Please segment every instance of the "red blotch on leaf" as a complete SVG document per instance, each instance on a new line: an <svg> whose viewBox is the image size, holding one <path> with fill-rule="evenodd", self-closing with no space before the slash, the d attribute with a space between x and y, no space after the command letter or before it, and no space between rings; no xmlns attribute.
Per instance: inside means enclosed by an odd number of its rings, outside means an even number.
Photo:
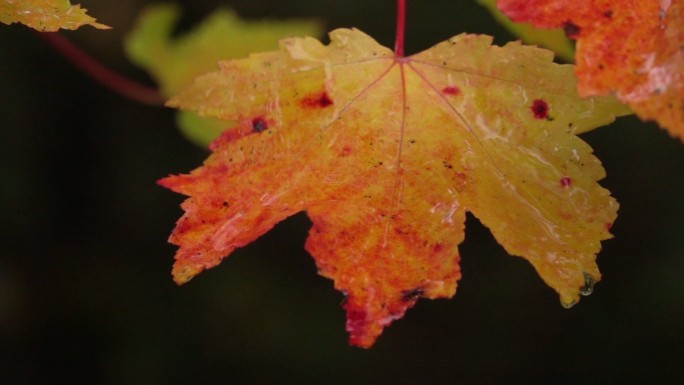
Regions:
<svg viewBox="0 0 684 385"><path fill-rule="evenodd" d="M356 308L348 303L344 306L347 312L346 329L350 334L350 342L357 345L361 345L362 338L366 333L365 329L369 326L367 320L368 316L367 312L362 309Z"/></svg>
<svg viewBox="0 0 684 385"><path fill-rule="evenodd" d="M441 243L437 243L433 245L433 251L434 253L438 253L442 251L444 247Z"/></svg>
<svg viewBox="0 0 684 385"><path fill-rule="evenodd" d="M333 102L327 93L323 91L323 93L311 96L304 98L301 102L302 106L307 107L321 108L325 108L333 104Z"/></svg>
<svg viewBox="0 0 684 385"><path fill-rule="evenodd" d="M339 155L343 156L347 156L351 154L352 153L352 149L351 146L347 145L345 145L342 149L341 154Z"/></svg>
<svg viewBox="0 0 684 385"><path fill-rule="evenodd" d="M563 177L560 179L560 183L562 187L570 187L572 184L572 179L569 177Z"/></svg>
<svg viewBox="0 0 684 385"><path fill-rule="evenodd" d="M536 119L544 119L548 118L548 105L545 101L541 99L537 99L536 101L535 99L531 108L532 111Z"/></svg>
<svg viewBox="0 0 684 385"><path fill-rule="evenodd" d="M442 91L444 94L449 95L457 95L460 93L460 89L456 86L446 86Z"/></svg>

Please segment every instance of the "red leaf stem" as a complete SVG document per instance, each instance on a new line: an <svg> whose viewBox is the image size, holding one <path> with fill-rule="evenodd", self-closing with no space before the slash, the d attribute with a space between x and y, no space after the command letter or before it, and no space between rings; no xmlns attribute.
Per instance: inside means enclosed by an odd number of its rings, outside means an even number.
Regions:
<svg viewBox="0 0 684 385"><path fill-rule="evenodd" d="M39 33L39 36L43 39L62 55L66 59L77 68L91 77L105 87L127 98L149 105L163 105L164 99L157 88L144 85L113 71L105 66L96 59L86 53L66 38L58 33Z"/></svg>
<svg viewBox="0 0 684 385"><path fill-rule="evenodd" d="M406 0L397 0L397 27L396 32L395 51L395 55L400 58L405 56L404 55L405 25L406 21Z"/></svg>

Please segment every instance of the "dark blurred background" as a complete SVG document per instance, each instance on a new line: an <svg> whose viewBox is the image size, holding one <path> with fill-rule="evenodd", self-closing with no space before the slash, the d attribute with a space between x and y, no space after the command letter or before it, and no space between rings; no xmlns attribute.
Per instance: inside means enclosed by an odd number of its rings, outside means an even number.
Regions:
<svg viewBox="0 0 684 385"><path fill-rule="evenodd" d="M310 222L302 213L278 225L273 231L183 287L177 287L169 277L175 248L165 242L180 213L181 196L156 186L155 180L168 174L188 171L198 166L208 153L183 139L175 127L172 110L137 104L99 86L70 65L25 26L0 26L0 384L206 384L253 383L384 384L575 384L684 383L684 201L684 145L653 125L629 117L583 136L603 161L609 177L603 182L621 202L620 216L613 229L616 238L606 242L598 261L604 276L593 294L568 311L560 306L556 293L545 285L525 260L508 256L476 219L468 218L466 242L461 247L463 278L453 300L421 301L404 318L388 328L371 351L348 347L340 295L331 282L317 275L314 263L303 248ZM224 3L250 18L321 17L329 28L356 26L376 37L383 45L393 46L395 2L362 0L234 1L185 1L187 27ZM492 34L500 44L512 39L482 8L471 1L435 0L409 3L407 52L416 52L463 31ZM146 0L81 1L102 22L115 27L110 32L87 28L63 34L116 70L147 83L147 75L126 62L121 42Z"/></svg>

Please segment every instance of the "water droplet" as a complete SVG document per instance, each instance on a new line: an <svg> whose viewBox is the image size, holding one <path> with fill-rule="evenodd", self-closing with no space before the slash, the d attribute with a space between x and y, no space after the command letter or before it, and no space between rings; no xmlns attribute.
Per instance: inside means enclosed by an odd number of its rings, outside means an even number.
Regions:
<svg viewBox="0 0 684 385"><path fill-rule="evenodd" d="M594 277L588 273L584 272L583 274L585 282L584 286L580 288L580 294L584 296L589 296L593 292L596 281Z"/></svg>
<svg viewBox="0 0 684 385"><path fill-rule="evenodd" d="M567 309L571 308L576 305L579 301L574 299L567 302L562 299L560 301L563 308Z"/></svg>

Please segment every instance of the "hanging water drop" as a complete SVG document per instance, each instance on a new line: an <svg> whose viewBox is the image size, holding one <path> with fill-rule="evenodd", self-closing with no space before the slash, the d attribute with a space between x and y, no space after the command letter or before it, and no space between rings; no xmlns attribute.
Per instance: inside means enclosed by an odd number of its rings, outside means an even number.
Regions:
<svg viewBox="0 0 684 385"><path fill-rule="evenodd" d="M580 289L580 294L584 296L589 296L593 291L596 281L596 279L591 275L585 272L583 273L585 284Z"/></svg>
<svg viewBox="0 0 684 385"><path fill-rule="evenodd" d="M571 308L579 302L579 300L575 299L573 299L568 302L565 301L561 298L560 302L562 307L566 309L570 309Z"/></svg>

